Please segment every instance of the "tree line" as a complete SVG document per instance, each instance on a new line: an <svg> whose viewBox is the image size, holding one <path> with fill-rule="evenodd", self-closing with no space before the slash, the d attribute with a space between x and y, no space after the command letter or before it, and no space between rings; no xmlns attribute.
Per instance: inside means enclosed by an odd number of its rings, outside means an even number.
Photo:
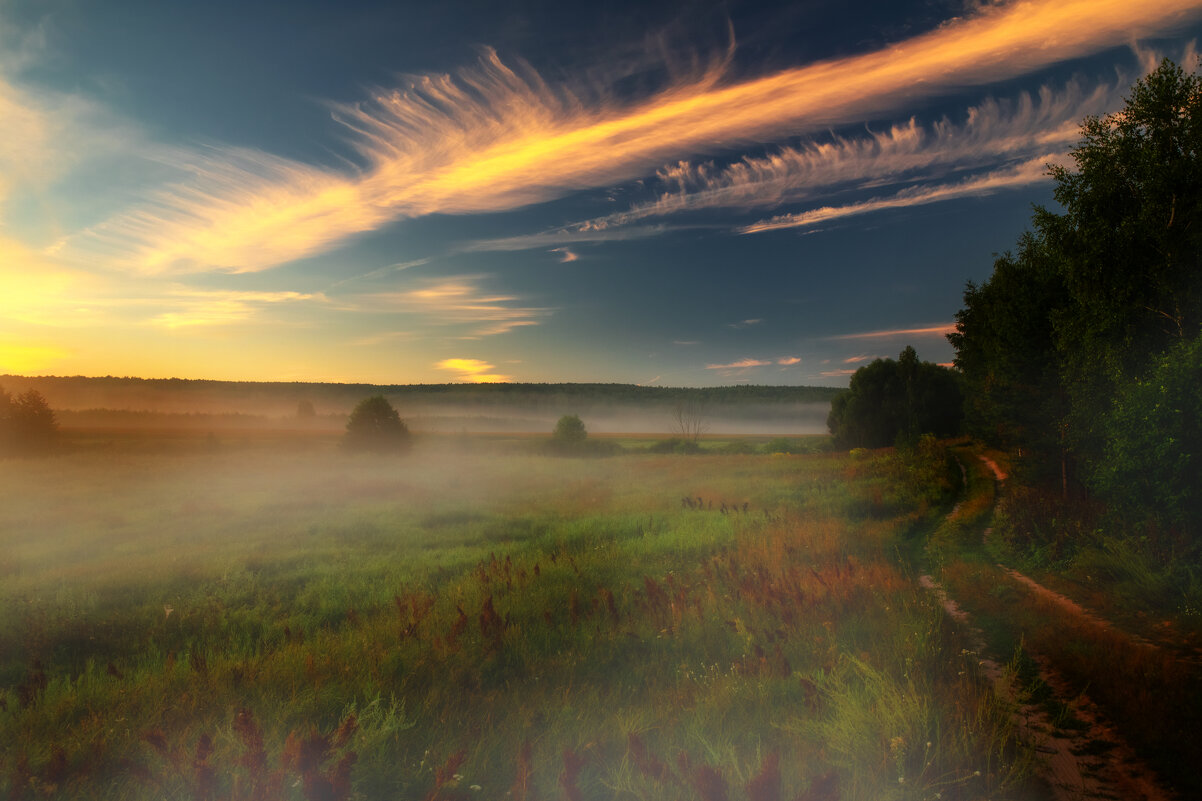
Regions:
<svg viewBox="0 0 1202 801"><path fill-rule="evenodd" d="M846 445L883 445L917 431L947 432L962 419L965 432L1012 455L1014 471L1026 485L1051 489L1062 497L1090 497L1154 530L1174 532L1193 542L1202 531L1202 224L1202 80L1168 60L1133 86L1122 110L1109 116L1085 118L1070 166L1049 167L1059 212L1038 206L1014 250L997 257L990 278L981 284L968 283L950 340L955 350L955 373L919 362L909 348L898 361L880 360L857 371L847 392L833 401L830 426L837 442Z"/></svg>

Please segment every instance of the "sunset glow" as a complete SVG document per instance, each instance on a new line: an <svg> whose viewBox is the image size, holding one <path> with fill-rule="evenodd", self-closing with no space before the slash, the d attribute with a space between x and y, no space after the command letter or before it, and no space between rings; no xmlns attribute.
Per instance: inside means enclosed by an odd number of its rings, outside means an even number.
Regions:
<svg viewBox="0 0 1202 801"><path fill-rule="evenodd" d="M246 365L261 364L260 377L393 381L613 380L695 385L725 382L839 383L822 359L853 357L840 343L886 335L846 333L838 308L857 302L866 329L919 338L933 360L947 360L946 329L921 324L953 315L959 287L989 270L990 257L1019 234L1031 202L1050 203L1047 165L1065 163L1083 117L1115 110L1131 80L1164 55L1192 65L1202 0L1029 0L968 5L961 15L939 19L898 4L888 36L853 21L826 45L800 12L768 4L763 18L735 12L719 26L663 27L667 51L660 62L569 47L530 49L531 39L480 41L446 26L410 31L404 59L332 38L316 63L268 90L269 74L240 75L230 63L173 88L156 77L155 46L169 31L122 32L123 63L74 39L88 26L35 12L0 11L13 58L0 60L0 115L7 121L0 168L0 332L9 371L113 372L95 342L121 342L125 370L234 378L227 349L235 329ZM756 20L780 17L778 56L763 60L742 44L774 35ZM266 59L285 44L235 39L249 60ZM631 53L627 30L601 34L613 52ZM964 215L955 238L933 235L948 213ZM219 30L214 18L194 31L196 46ZM890 225L905 217L921 235ZM409 32L398 16L377 21ZM71 76L110 74L107 84ZM452 66L437 53L462 54ZM936 280L938 297L919 289ZM178 347L178 367L163 362Z"/></svg>

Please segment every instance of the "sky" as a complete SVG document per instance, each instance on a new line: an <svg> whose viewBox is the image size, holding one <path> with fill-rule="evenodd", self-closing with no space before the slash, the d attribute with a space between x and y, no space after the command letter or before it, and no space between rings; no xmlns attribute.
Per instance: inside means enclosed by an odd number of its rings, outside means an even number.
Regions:
<svg viewBox="0 0 1202 801"><path fill-rule="evenodd" d="M158 0L0 0L0 373L407 384L487 381L628 383L671 386L751 384L845 386L857 367L913 345L924 360L948 364L954 355L946 340L967 283L988 279L995 256L1013 247L1038 203L1055 209L1048 164L1069 164L1083 118L1118 111L1132 83L1166 57L1194 70L1202 0L864 0L614 2L578 4L540 0L409 2L162 2Z"/></svg>

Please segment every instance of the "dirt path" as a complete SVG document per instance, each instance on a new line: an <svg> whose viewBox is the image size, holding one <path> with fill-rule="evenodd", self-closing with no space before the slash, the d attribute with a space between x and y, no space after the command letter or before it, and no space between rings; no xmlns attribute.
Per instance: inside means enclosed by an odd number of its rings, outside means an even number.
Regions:
<svg viewBox="0 0 1202 801"><path fill-rule="evenodd" d="M1027 703L1017 710L1019 732L1046 757L1044 777L1055 801L1084 801L1088 799L1121 799L1133 801L1173 801L1174 796L1158 784L1153 772L1139 760L1114 727L1084 693L1073 697L1068 685L1044 662L1035 656L1040 677L1066 705L1077 724L1070 730L1058 725L1043 708ZM997 692L1004 697L1017 698L1022 689L1012 686L1012 674L996 661L984 655L984 634L973 625L971 618L930 575L922 575L919 583L936 594L950 616L968 628L972 649L979 654L981 673L993 683ZM1083 623L1110 629L1115 628L1107 621L1068 598L1047 588L1017 571L999 564L999 568L1011 579L1031 593L1051 603ZM982 456L981 460L992 472L1000 487L1007 477L994 461ZM1148 647L1155 647L1145 641L1137 640Z"/></svg>

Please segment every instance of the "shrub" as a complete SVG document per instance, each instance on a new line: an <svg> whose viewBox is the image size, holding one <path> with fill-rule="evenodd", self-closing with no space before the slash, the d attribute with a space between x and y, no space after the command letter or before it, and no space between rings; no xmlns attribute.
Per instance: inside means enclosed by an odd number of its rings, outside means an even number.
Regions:
<svg viewBox="0 0 1202 801"><path fill-rule="evenodd" d="M13 397L0 388L0 452L8 451L25 454L43 452L51 449L57 440L58 426L54 413L43 396L34 389Z"/></svg>
<svg viewBox="0 0 1202 801"><path fill-rule="evenodd" d="M352 412L348 420L342 446L351 451L395 452L407 449L410 444L410 433L407 426L400 418L398 413L384 397L377 395L361 401Z"/></svg>
<svg viewBox="0 0 1202 801"><path fill-rule="evenodd" d="M649 451L653 453L660 453L695 454L701 452L701 446L694 440L683 439L678 437L673 437L668 439L659 441L650 446Z"/></svg>

